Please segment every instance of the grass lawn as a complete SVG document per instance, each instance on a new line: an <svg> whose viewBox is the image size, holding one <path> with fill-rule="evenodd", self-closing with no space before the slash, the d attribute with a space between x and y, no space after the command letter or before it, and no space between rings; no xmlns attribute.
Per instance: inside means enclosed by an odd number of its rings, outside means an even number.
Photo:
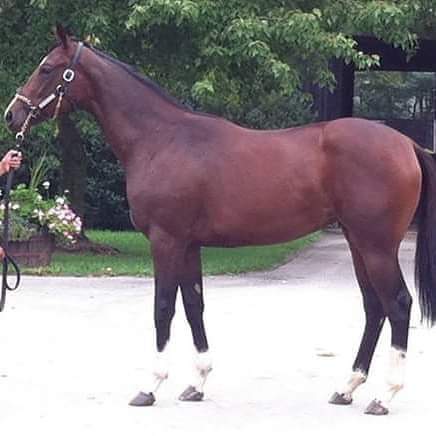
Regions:
<svg viewBox="0 0 436 436"><path fill-rule="evenodd" d="M43 275L88 276L116 276L120 275L141 276L151 276L153 272L148 240L140 233L127 231L119 232L94 230L87 232L88 237L96 242L107 244L118 249L120 253L116 255L98 255L90 253L75 253L55 252L51 265L43 268L23 268L23 273ZM270 246L234 248L204 248L202 252L203 266L204 273L208 275L225 274L235 274L249 271L270 269L285 262L292 253L318 239L319 234L315 233L299 240L287 243Z"/></svg>

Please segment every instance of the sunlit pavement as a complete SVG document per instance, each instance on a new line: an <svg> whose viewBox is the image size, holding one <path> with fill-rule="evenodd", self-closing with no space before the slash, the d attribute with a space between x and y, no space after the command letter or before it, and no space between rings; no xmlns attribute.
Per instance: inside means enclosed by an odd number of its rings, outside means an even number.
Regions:
<svg viewBox="0 0 436 436"><path fill-rule="evenodd" d="M146 384L152 369L154 347L152 279L130 278L59 278L25 277L20 291L8 294L6 311L0 315L0 430L2 435L148 435L284 435L325 434L338 435L404 432L433 427L436 353L436 331L420 327L418 309L415 304L411 330L406 386L392 406L390 415L383 417L363 415L366 405L382 391L388 363L389 329L387 325L375 356L370 379L357 393L351 406L333 406L326 402L335 389L346 381L360 340L363 324L363 310L347 247L341 235L328 232L316 244L301 252L286 265L271 272L231 277L213 277L205 279L206 323L215 367L206 386L205 402L199 403L181 403L176 399L190 381L194 354L188 327L179 301L169 350L171 371L169 379L159 393L158 402L152 408L131 408L127 403L138 391L150 389ZM413 292L413 269L414 243L411 235L403 245L401 256L407 281Z"/></svg>

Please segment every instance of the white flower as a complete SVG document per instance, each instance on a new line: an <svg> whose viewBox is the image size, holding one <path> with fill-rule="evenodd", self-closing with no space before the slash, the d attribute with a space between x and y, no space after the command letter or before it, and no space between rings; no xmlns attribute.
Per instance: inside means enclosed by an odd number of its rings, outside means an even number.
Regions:
<svg viewBox="0 0 436 436"><path fill-rule="evenodd" d="M48 190L50 186L50 182L48 181L46 181L42 183L42 185L44 188L44 189Z"/></svg>
<svg viewBox="0 0 436 436"><path fill-rule="evenodd" d="M4 204L0 204L0 210L3 210L1 211L5 210L5 205Z"/></svg>
<svg viewBox="0 0 436 436"><path fill-rule="evenodd" d="M64 205L65 203L65 199L62 197L57 197L56 199L56 203L59 205Z"/></svg>

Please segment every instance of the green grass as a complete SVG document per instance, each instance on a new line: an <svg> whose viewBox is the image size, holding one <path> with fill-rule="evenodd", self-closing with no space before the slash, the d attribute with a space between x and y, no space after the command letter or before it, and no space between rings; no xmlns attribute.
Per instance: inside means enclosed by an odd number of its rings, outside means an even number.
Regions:
<svg viewBox="0 0 436 436"><path fill-rule="evenodd" d="M23 268L23 273L43 275L84 276L113 276L124 275L137 276L152 275L152 265L148 240L142 234L134 232L123 232L101 231L94 230L87 233L91 240L109 245L121 251L116 255L99 255L88 253L75 253L55 252L52 262L48 267L40 268ZM292 253L318 239L319 234L315 233L299 240L287 243L270 246L234 248L204 248L202 254L204 273L208 275L225 274L235 274L250 271L270 269L285 262Z"/></svg>

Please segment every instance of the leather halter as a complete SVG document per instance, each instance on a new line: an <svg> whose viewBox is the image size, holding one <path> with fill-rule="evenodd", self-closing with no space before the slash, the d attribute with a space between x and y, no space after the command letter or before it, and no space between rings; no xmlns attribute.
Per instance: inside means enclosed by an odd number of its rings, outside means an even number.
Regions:
<svg viewBox="0 0 436 436"><path fill-rule="evenodd" d="M63 83L57 85L55 91L41 101L38 105L34 105L29 97L21 95L18 91L5 111L6 114L17 100L22 102L28 106L29 110L28 114L20 130L16 135L16 149L18 150L24 139L24 135L28 128L31 119L36 117L48 106L57 99L55 110L52 118L56 119L59 113L64 96L66 96L70 84L74 79L75 75L74 68L78 62L80 54L84 44L79 42L72 60L62 75ZM9 171L4 196L5 211L3 219L4 223L3 234L3 245L5 252L5 258L2 263L2 278L0 294L0 313L4 308L6 300L6 290L14 290L18 288L20 281L20 271L18 266L12 258L8 254L9 222L9 195L12 185L14 171ZM10 285L7 279L9 262L13 266L16 271L16 282L14 286ZM74 107L74 101L71 102Z"/></svg>
<svg viewBox="0 0 436 436"><path fill-rule="evenodd" d="M39 104L35 105L30 98L20 94L18 91L9 105L5 112L9 110L17 100L22 102L29 107L29 112L19 131L16 135L16 140L22 142L24 138L24 135L28 128L31 119L39 116L44 109L57 99L56 105L52 119L56 119L59 114L63 99L66 96L69 86L75 77L75 73L74 68L78 62L82 49L84 45L83 42L78 42L76 50L72 60L68 66L64 71L62 75L62 83L57 85L54 92L41 100Z"/></svg>

